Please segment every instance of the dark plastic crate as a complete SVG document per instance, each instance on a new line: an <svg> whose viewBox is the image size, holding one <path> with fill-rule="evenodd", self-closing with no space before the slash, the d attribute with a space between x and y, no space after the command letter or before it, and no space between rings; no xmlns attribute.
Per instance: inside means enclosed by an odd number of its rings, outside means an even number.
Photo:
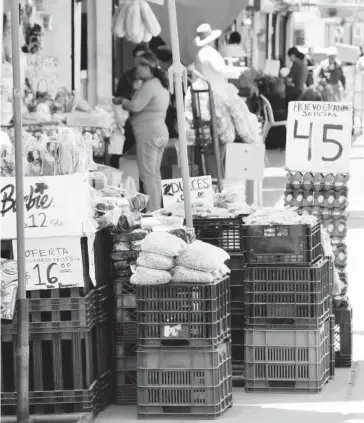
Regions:
<svg viewBox="0 0 364 423"><path fill-rule="evenodd" d="M323 259L310 267L246 267L245 272L245 310L246 324L250 325L267 327L279 325L309 327L317 328L329 317L331 310L331 296L333 280L333 273L332 262L327 259Z"/></svg>
<svg viewBox="0 0 364 423"><path fill-rule="evenodd" d="M203 349L199 350L138 350L137 392L138 396L138 418L183 417L197 417L212 418L217 417L232 405L232 381L231 358L231 342L225 342L214 350Z"/></svg>
<svg viewBox="0 0 364 423"><path fill-rule="evenodd" d="M204 218L194 217L193 221L193 225L195 229L196 238L202 241L216 246L223 249L228 252L235 252L242 253L242 242L241 244L242 234L241 230L244 216L240 217L232 218Z"/></svg>
<svg viewBox="0 0 364 423"><path fill-rule="evenodd" d="M103 325L97 325L87 332L47 334L30 334L30 353L29 362L30 366L29 377L29 386L32 406L48 404L56 406L58 399L68 396L85 395L92 387L93 383L111 370L112 356L111 345L110 322L106 321ZM1 350L1 366L2 370L1 389L2 406L11 406L16 396L16 335L8 335L2 337ZM48 413L45 408L40 407L39 412ZM39 403L35 403L36 398L40 398ZM54 398L49 400L45 398ZM57 408L61 409L61 405Z"/></svg>
<svg viewBox="0 0 364 423"><path fill-rule="evenodd" d="M132 371L116 371L115 387L116 391L115 403L118 405L125 405L123 406L136 405L137 403L137 371L136 370Z"/></svg>
<svg viewBox="0 0 364 423"><path fill-rule="evenodd" d="M245 329L245 388L247 392L260 391L289 391L320 392L330 376L330 321L329 319L318 329L299 330L277 329Z"/></svg>
<svg viewBox="0 0 364 423"><path fill-rule="evenodd" d="M111 286L105 285L92 290L85 296L83 296L82 288L72 288L45 290L28 291L27 296L29 299L29 333L34 334L62 333L69 331L83 331L91 329L95 324L108 318L111 308ZM1 323L1 335L16 335L17 310L11 322L3 320Z"/></svg>
<svg viewBox="0 0 364 423"><path fill-rule="evenodd" d="M334 380L335 374L335 317L334 315L330 315L330 378Z"/></svg>
<svg viewBox="0 0 364 423"><path fill-rule="evenodd" d="M111 372L108 372L95 381L88 389L51 391L42 391L30 392L29 397L29 410L31 414L76 413L91 413L96 415L111 403L112 393L112 379ZM1 395L1 409L2 415L12 416L16 414L16 408L17 396L16 392L3 392ZM50 421L53 419L50 416Z"/></svg>
<svg viewBox="0 0 364 423"><path fill-rule="evenodd" d="M252 265L260 264L271 265L280 265L284 264L306 266L310 266L321 258L323 252L321 242L321 227L319 223L314 226L306 225L244 225L242 228L243 237L244 259L245 264Z"/></svg>
<svg viewBox="0 0 364 423"><path fill-rule="evenodd" d="M228 277L211 284L198 285L194 284L173 284L153 286L137 286L137 302L138 342L140 347L184 347L188 346L192 348L211 347L217 346L223 341L230 338L230 282Z"/></svg>
<svg viewBox="0 0 364 423"><path fill-rule="evenodd" d="M115 347L115 363L116 371L118 372L131 371L135 371L137 368L137 347L136 343L124 343L116 342Z"/></svg>
<svg viewBox="0 0 364 423"><path fill-rule="evenodd" d="M336 367L350 368L352 365L353 337L352 332L352 323L353 315L352 308L350 305L347 307L341 307L333 309L335 320L334 336L335 358Z"/></svg>

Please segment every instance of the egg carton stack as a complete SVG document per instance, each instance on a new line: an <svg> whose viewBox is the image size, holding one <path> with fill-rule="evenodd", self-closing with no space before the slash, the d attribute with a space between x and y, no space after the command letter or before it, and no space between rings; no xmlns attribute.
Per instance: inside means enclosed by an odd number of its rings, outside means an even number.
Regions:
<svg viewBox="0 0 364 423"><path fill-rule="evenodd" d="M288 210L275 213L271 210L266 216L253 213L243 226L244 263L245 339L245 388L247 392L260 391L289 391L320 392L330 377L330 321L332 306L333 267L330 260L322 257L321 232L320 224L311 216L301 217Z"/></svg>
<svg viewBox="0 0 364 423"><path fill-rule="evenodd" d="M348 257L346 240L348 216L348 186L349 174L326 174L314 173L289 172L287 176L287 182L285 194L285 205L297 207L300 212L305 212L320 217L322 224L327 230L330 236L333 249L335 256L335 266L338 270L343 287L341 294L341 298L345 303L348 288L347 265L347 257Z"/></svg>
<svg viewBox="0 0 364 423"><path fill-rule="evenodd" d="M116 404L123 405L136 404L136 372L137 366L136 359L137 339L135 285L130 284L130 278L132 274L132 267L134 266L139 255L141 242L144 239L148 232L140 228L134 229L137 225L130 220L127 216L122 216L119 220L119 224L115 227L115 232L113 236L113 249L112 256L114 280L115 308L115 321L116 325L115 330L115 368Z"/></svg>

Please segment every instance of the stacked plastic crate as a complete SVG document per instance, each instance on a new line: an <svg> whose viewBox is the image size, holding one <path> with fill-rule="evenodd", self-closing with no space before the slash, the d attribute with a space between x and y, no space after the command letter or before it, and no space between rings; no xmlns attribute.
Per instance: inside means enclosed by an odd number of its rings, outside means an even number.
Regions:
<svg viewBox="0 0 364 423"><path fill-rule="evenodd" d="M331 238L332 247L335 254L335 266L339 273L343 286L341 294L341 299L337 302L338 308L334 305L335 325L335 344L336 362L338 367L351 367L352 350L351 346L352 330L351 324L352 318L352 311L347 298L348 281L347 272L347 245L346 241L348 217L348 188L349 174L330 174L289 172L287 176L287 183L285 195L285 204L297 207L299 211L315 215L321 218L322 225L326 228Z"/></svg>
<svg viewBox="0 0 364 423"><path fill-rule="evenodd" d="M230 336L230 280L226 278L210 285L182 284L172 284L157 286L137 286L137 319L138 325L137 384L138 418L188 418L192 417L213 418L220 416L232 403L231 345Z"/></svg>
<svg viewBox="0 0 364 423"><path fill-rule="evenodd" d="M231 257L227 264L231 271L230 278L231 302L231 329L232 351L232 360L233 382L234 386L238 386L244 382L244 288L243 249L241 244L243 220L246 215L234 218L194 218L194 226L197 239L214 245L227 251Z"/></svg>
<svg viewBox="0 0 364 423"><path fill-rule="evenodd" d="M243 226L244 260L246 266L244 278L245 292L245 391L263 391L286 390L320 392L330 376L330 321L332 306L331 294L332 284L332 262L322 257L321 234L320 223L312 227L308 225L259 225Z"/></svg>
<svg viewBox="0 0 364 423"><path fill-rule="evenodd" d="M98 287L94 288L90 283L89 278L85 281L85 288L70 288L28 291L29 310L30 360L29 385L30 391L29 400L30 414L80 413L89 412L96 414L111 401L112 376L110 363L112 358L110 324L111 294L109 285L102 284L108 281L106 272L103 279L99 279L102 273L96 263ZM16 332L17 317L16 312L12 322L1 324L1 367L2 371L1 384L1 415L15 415L17 398L16 377ZM103 234L97 234L95 253L101 256L102 252L97 244L103 241ZM88 256L87 241L84 237L82 241L84 259ZM84 272L88 274L88 268Z"/></svg>

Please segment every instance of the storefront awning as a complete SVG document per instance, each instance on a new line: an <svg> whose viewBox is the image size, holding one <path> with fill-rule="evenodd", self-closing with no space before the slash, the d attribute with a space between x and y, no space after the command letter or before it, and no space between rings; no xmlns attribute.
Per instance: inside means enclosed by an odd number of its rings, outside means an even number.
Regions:
<svg viewBox="0 0 364 423"><path fill-rule="evenodd" d="M224 30L228 28L238 16L243 9L249 4L249 0L176 0L178 25L181 59L184 65L188 65L192 63L195 57L196 49L194 45L194 41L197 27L203 23L209 23L213 29L219 29ZM151 6L162 28L162 32L160 35L167 44L169 44L170 35L167 5L161 6L150 3Z"/></svg>

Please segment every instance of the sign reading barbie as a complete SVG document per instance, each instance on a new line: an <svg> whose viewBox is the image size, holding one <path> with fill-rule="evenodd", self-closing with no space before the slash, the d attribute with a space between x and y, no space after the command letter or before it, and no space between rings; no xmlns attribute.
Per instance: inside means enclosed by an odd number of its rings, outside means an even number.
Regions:
<svg viewBox="0 0 364 423"><path fill-rule="evenodd" d="M88 174L71 174L73 175L28 177L24 178L25 238L33 238L63 236L82 236L84 232L84 226L89 219L88 209L90 202L90 194ZM16 199L15 178L3 177L0 181L0 203L1 229L2 239L16 239Z"/></svg>

